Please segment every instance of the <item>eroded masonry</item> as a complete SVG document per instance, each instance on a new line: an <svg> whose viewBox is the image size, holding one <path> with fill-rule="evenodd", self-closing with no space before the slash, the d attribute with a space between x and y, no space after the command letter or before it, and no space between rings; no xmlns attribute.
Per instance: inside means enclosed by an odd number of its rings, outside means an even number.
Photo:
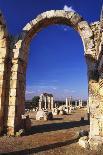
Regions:
<svg viewBox="0 0 103 155"><path fill-rule="evenodd" d="M22 117L20 116L24 114L25 91L26 79L26 68L28 60L29 55L28 51L30 42L33 37L35 37L36 33L45 27L52 24L64 24L73 28L78 32L81 37L83 43L84 49L84 55L86 60L88 73L88 91L90 111L90 131L89 140L92 144L94 141L103 140L103 52L102 54L103 48L103 27L102 14L100 20L90 24L86 21L78 14L74 12L61 10L52 10L43 13L38 16L27 24L23 29L21 33L17 36L11 36L8 32L6 24L2 13L0 13L0 133L5 132L9 135L14 135L16 131L20 130L22 123Z"/></svg>

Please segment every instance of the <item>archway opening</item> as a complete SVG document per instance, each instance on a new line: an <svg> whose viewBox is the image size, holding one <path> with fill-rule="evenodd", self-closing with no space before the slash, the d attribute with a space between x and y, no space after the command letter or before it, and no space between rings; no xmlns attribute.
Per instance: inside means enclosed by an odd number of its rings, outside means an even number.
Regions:
<svg viewBox="0 0 103 155"><path fill-rule="evenodd" d="M88 85L87 72L84 54L84 50L83 46L82 41L78 33L71 28L67 26L61 25L51 25L53 26L49 26L42 31L38 33L37 34L31 42L29 53L29 61L27 69L26 78L27 78L26 87L26 111L28 107L32 110L37 112L38 109L39 111L39 100L40 95L45 93L50 94L52 94L54 98L55 108L58 107L66 105L66 98L68 98L72 97L72 106L75 107L76 102L78 107L79 105L79 100L82 99L84 105L86 105L86 103L88 96ZM42 109L46 110L45 104L43 104ZM47 110L50 111L52 110L50 108L49 110L47 105ZM81 115L81 111L80 110L80 116L83 116Z"/></svg>

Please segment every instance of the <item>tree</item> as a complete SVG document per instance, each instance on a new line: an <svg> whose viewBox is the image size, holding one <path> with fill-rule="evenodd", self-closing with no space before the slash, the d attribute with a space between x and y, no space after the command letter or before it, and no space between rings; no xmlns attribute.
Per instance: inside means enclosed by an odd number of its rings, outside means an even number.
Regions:
<svg viewBox="0 0 103 155"><path fill-rule="evenodd" d="M36 107L38 106L40 97L39 96L35 96L32 98L32 103L33 105L31 106Z"/></svg>

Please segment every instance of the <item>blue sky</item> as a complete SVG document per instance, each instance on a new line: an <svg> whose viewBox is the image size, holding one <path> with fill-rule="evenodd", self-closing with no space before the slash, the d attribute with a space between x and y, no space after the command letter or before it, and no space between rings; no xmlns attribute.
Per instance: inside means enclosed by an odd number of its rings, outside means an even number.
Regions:
<svg viewBox="0 0 103 155"><path fill-rule="evenodd" d="M43 92L53 93L56 99L65 99L66 96L73 96L73 98L87 98L88 94L87 79L87 73L83 47L82 41L79 35L76 31L69 27L62 25L53 25L44 29L40 32L37 35L32 41L30 45L30 49L29 60L27 70L26 94L26 98L29 99L34 95L38 95ZM35 18L39 14L45 11L55 9L59 10L64 9L72 9L81 15L86 20L90 23L99 20L101 8L101 0L13 0L15 1L9 0L10 1L4 0L0 0L0 8L4 15L6 20L9 32L13 35L19 34L24 26L31 20Z"/></svg>

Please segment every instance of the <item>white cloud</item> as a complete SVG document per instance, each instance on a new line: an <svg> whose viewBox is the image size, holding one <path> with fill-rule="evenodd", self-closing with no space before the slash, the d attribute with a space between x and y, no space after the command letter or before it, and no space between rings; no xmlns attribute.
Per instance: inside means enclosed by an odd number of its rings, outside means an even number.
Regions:
<svg viewBox="0 0 103 155"><path fill-rule="evenodd" d="M33 94L35 92L33 91L26 91L26 94Z"/></svg>
<svg viewBox="0 0 103 155"><path fill-rule="evenodd" d="M68 11L70 11L75 12L75 10L71 7L73 6L68 7L67 5L64 5L63 10Z"/></svg>

